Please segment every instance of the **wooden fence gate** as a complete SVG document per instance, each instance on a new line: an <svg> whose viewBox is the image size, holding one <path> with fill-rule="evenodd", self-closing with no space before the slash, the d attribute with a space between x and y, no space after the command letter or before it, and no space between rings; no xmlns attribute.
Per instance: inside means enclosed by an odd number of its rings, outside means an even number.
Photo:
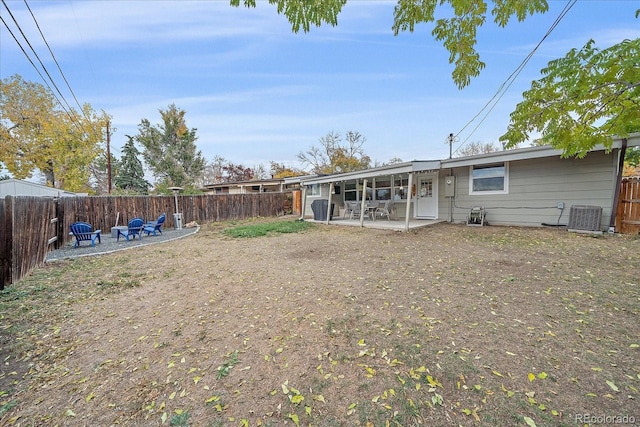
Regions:
<svg viewBox="0 0 640 427"><path fill-rule="evenodd" d="M616 231L623 234L636 234L640 233L640 177L624 177L621 182L620 190L616 215Z"/></svg>

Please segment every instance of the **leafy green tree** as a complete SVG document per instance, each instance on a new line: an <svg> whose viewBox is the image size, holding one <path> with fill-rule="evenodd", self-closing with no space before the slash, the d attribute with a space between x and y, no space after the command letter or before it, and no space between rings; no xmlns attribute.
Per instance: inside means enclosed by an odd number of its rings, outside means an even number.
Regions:
<svg viewBox="0 0 640 427"><path fill-rule="evenodd" d="M139 159L140 151L136 148L133 137L126 135L127 141L122 149L122 156L119 163L118 173L114 181L116 188L141 194L147 194L150 186L149 182L144 179L144 171L142 163Z"/></svg>
<svg viewBox="0 0 640 427"><path fill-rule="evenodd" d="M631 147L627 149L624 165L623 172L623 176L640 176L640 147Z"/></svg>
<svg viewBox="0 0 640 427"><path fill-rule="evenodd" d="M163 123L153 126L148 119L143 119L138 127L139 132L134 139L143 146L143 158L156 179L160 179L159 184L166 186L192 187L204 171L205 161L200 150L196 150L196 128L189 129L186 124L184 111L172 104L165 110L159 110Z"/></svg>
<svg viewBox="0 0 640 427"><path fill-rule="evenodd" d="M450 54L449 63L454 64L452 78L459 88L467 87L472 77L477 77L485 66L475 48L477 41L477 30L486 23L488 12L488 3L494 3L490 13L496 26L505 27L513 17L521 21L536 13L545 13L548 9L547 0L423 0L398 0L394 10L394 22L392 28L395 35L407 30L413 32L418 24L435 23L432 34L436 40L441 42ZM347 0L304 1L300 0L269 0L269 4L276 5L278 14L284 14L292 25L292 31L297 33L302 28L304 32L309 32L311 25L320 26L324 24L337 25L338 16ZM231 5L237 7L242 3L246 7L256 7L256 0L231 0ZM454 13L452 17L436 19L438 10L448 14Z"/></svg>
<svg viewBox="0 0 640 427"><path fill-rule="evenodd" d="M590 149L600 144L610 149L613 142L611 136L627 137L632 130L640 128L640 39L624 41L605 49L597 49L591 39L582 49L572 49L565 57L551 61L543 71L544 78L533 82L531 88L522 95L524 99L511 114L511 121L507 131L500 139L509 148L521 142L528 140L532 132L541 133L543 141L564 151L564 156L584 157Z"/></svg>
<svg viewBox="0 0 640 427"><path fill-rule="evenodd" d="M371 161L370 157L365 154L363 147L367 139L358 132L352 131L348 131L345 136L347 143L343 143L342 138L340 134L332 131L319 140L320 146L313 146L306 152L301 152L296 156L302 164L310 167L312 173L321 174L342 173L366 169L370 167Z"/></svg>
<svg viewBox="0 0 640 427"><path fill-rule="evenodd" d="M629 175L635 176L640 175L640 146L636 146L634 147L628 147L625 154L625 164L631 172ZM627 128L630 133L640 133L640 123L636 126L631 125Z"/></svg>
<svg viewBox="0 0 640 427"><path fill-rule="evenodd" d="M94 191L89 185L91 175L90 166L94 160L104 152L102 145L104 139L103 130L109 116L105 113L97 114L89 104L84 104L80 113L73 109L65 110L60 107L50 90L39 84L23 80L18 74L0 81L0 164L18 179L30 178L37 169L45 176L48 185L70 191Z"/></svg>
<svg viewBox="0 0 640 427"><path fill-rule="evenodd" d="M625 162L630 166L633 168L637 168L640 164L640 147L633 147L627 149L625 157Z"/></svg>

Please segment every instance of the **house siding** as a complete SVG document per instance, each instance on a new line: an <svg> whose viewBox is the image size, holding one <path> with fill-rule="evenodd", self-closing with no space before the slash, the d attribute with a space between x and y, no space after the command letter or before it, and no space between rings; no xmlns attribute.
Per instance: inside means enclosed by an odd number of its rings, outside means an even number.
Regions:
<svg viewBox="0 0 640 427"><path fill-rule="evenodd" d="M320 199L327 199L329 194L329 184L320 185L320 195L311 196L307 190L305 207L304 208L304 218L313 218L313 212L311 206L314 201ZM331 198L332 202L335 205L333 213L334 217L341 215L341 210L344 204L342 194L338 195L333 194Z"/></svg>
<svg viewBox="0 0 640 427"><path fill-rule="evenodd" d="M514 161L509 163L508 194L469 195L469 166L454 168L453 173L456 178L456 195L454 200L453 217L454 222L464 222L471 208L475 206L484 206L487 212L486 218L489 223L499 225L539 226L543 223L552 224L567 224L571 205L594 205L603 207L601 228L606 229L609 224L615 186L617 149L608 154L602 151L592 152L582 159L553 157ZM449 219L449 198L444 197L444 179L440 180L440 187L439 219ZM443 169L440 173L441 178L449 175L449 169ZM564 209L560 218L561 210L557 208L558 201L564 203Z"/></svg>

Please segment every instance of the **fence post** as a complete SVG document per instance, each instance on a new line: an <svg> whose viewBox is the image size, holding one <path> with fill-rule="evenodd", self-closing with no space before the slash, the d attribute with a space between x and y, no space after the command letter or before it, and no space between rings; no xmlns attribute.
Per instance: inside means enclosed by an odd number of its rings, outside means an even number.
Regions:
<svg viewBox="0 0 640 427"><path fill-rule="evenodd" d="M4 289L5 285L11 284L12 280L12 268L13 262L12 258L13 232L13 218L12 214L13 198L12 196L6 196L4 200L2 200L0 214L0 290Z"/></svg>

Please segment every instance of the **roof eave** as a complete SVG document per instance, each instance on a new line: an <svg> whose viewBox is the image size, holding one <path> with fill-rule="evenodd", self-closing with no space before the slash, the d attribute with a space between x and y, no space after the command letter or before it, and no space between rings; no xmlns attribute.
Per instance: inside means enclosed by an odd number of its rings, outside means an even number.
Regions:
<svg viewBox="0 0 640 427"><path fill-rule="evenodd" d="M410 173L415 172L422 172L436 170L440 170L440 160L416 160L364 170L331 175L310 177L306 179L301 179L301 185L324 184L334 182L351 181L361 179L368 179L382 176L386 176Z"/></svg>
<svg viewBox="0 0 640 427"><path fill-rule="evenodd" d="M442 167L447 168L460 167L493 163L549 157L558 157L563 154L563 150L555 148L549 145L537 146L495 152L471 156L442 160ZM630 135L627 139L627 146L640 146L640 133L636 133ZM619 149L622 145L622 138L614 137L612 145L609 149ZM604 151L608 148L601 144L589 150L589 152Z"/></svg>

